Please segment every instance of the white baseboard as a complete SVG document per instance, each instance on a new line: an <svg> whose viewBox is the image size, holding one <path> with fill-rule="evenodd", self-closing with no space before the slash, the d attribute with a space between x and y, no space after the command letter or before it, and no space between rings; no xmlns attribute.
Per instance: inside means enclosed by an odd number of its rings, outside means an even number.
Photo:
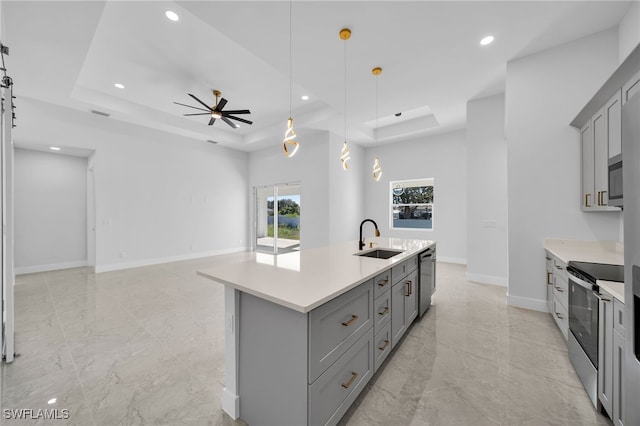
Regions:
<svg viewBox="0 0 640 426"><path fill-rule="evenodd" d="M480 274L470 273L467 272L466 276L466 280L478 283L494 285L505 287L509 286L508 285L508 281L506 277L494 276Z"/></svg>
<svg viewBox="0 0 640 426"><path fill-rule="evenodd" d="M547 308L547 304L546 300L533 299L516 296L511 295L507 294L507 305L517 307L543 312L548 312Z"/></svg>
<svg viewBox="0 0 640 426"><path fill-rule="evenodd" d="M160 264L188 260L200 258L247 251L249 247L237 247L235 248L205 252L192 253L161 258L136 260L127 262L107 264L105 265L96 265L95 270L96 273L113 271Z"/></svg>
<svg viewBox="0 0 640 426"><path fill-rule="evenodd" d="M437 260L438 262L449 263L458 264L462 264L466 265L467 264L467 260L462 258L446 257L438 255L437 256Z"/></svg>
<svg viewBox="0 0 640 426"><path fill-rule="evenodd" d="M15 274L18 275L34 273L50 271L82 267L88 266L87 260L77 260L79 261L65 262L50 264L37 265L29 266L15 267Z"/></svg>
<svg viewBox="0 0 640 426"><path fill-rule="evenodd" d="M227 388L223 388L221 401L222 405L222 409L234 420L237 420L239 417L239 396L232 393L227 390Z"/></svg>

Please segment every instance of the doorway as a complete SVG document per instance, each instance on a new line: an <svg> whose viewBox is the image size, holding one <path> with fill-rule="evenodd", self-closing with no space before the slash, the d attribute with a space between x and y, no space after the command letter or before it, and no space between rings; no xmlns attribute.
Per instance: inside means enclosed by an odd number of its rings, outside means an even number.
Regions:
<svg viewBox="0 0 640 426"><path fill-rule="evenodd" d="M256 208L255 231L255 247L256 251L273 254L282 254L300 250L301 212L300 182L259 187L255 187L255 204Z"/></svg>

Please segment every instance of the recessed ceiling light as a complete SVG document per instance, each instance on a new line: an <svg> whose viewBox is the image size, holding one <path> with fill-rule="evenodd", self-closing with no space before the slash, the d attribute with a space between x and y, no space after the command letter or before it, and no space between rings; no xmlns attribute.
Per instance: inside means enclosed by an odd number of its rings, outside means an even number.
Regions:
<svg viewBox="0 0 640 426"><path fill-rule="evenodd" d="M238 124L236 123L234 123L236 128L242 127Z"/></svg>
<svg viewBox="0 0 640 426"><path fill-rule="evenodd" d="M174 22L179 20L179 16L174 12L170 10L165 11L165 15L169 20L174 21Z"/></svg>
<svg viewBox="0 0 640 426"><path fill-rule="evenodd" d="M119 83L115 83L114 86L119 89L123 89L126 87L123 84Z"/></svg>
<svg viewBox="0 0 640 426"><path fill-rule="evenodd" d="M61 148L53 146L52 147L51 145L50 150L56 151L60 151L61 149Z"/></svg>
<svg viewBox="0 0 640 426"><path fill-rule="evenodd" d="M48 399L48 404L51 405L51 404L55 404L57 400L57 398L53 398L49 400Z"/></svg>
<svg viewBox="0 0 640 426"><path fill-rule="evenodd" d="M308 95L303 95L302 94L301 99L306 101L307 99L308 101L309 97Z"/></svg>
<svg viewBox="0 0 640 426"><path fill-rule="evenodd" d="M480 42L481 45L487 45L493 42L494 40L494 36L485 36Z"/></svg>

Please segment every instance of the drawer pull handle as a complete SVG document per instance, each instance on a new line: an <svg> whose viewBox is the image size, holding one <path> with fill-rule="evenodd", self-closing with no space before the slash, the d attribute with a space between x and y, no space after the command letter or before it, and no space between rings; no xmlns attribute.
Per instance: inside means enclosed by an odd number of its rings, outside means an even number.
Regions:
<svg viewBox="0 0 640 426"><path fill-rule="evenodd" d="M412 282L413 281L409 280L406 282L407 286L407 294L406 292L405 296L408 297L412 295Z"/></svg>
<svg viewBox="0 0 640 426"><path fill-rule="evenodd" d="M342 322L342 325L346 327L350 326L352 323L358 319L358 316L356 315L352 315L350 320L346 321L347 322Z"/></svg>
<svg viewBox="0 0 640 426"><path fill-rule="evenodd" d="M550 257L546 256L545 255L545 259L548 261L552 260Z"/></svg>
<svg viewBox="0 0 640 426"><path fill-rule="evenodd" d="M387 306L388 307L384 307L384 308L380 313L379 311L379 315L383 316L387 314L389 311L389 307Z"/></svg>
<svg viewBox="0 0 640 426"><path fill-rule="evenodd" d="M585 194L585 207L591 207L591 205L589 201L589 200L591 196L591 194L589 193L587 194Z"/></svg>
<svg viewBox="0 0 640 426"><path fill-rule="evenodd" d="M346 389L348 389L356 379L358 377L358 373L354 372L351 372L352 375L348 382L342 384L341 386Z"/></svg>
<svg viewBox="0 0 640 426"><path fill-rule="evenodd" d="M380 348L379 346L379 350L384 351L389 345L389 340L385 340L383 345Z"/></svg>
<svg viewBox="0 0 640 426"><path fill-rule="evenodd" d="M560 319L564 319L564 317L560 314L556 312L555 311L555 315Z"/></svg>
<svg viewBox="0 0 640 426"><path fill-rule="evenodd" d="M555 288L557 291L562 293L563 292L565 291L560 287L556 286L555 287Z"/></svg>
<svg viewBox="0 0 640 426"><path fill-rule="evenodd" d="M553 278L551 278L553 274L551 273L553 272L547 272L547 283L548 285L552 285L553 284L552 279Z"/></svg>
<svg viewBox="0 0 640 426"><path fill-rule="evenodd" d="M384 280L379 282L378 284L381 288L382 287L388 284L389 282L389 280L387 279Z"/></svg>
<svg viewBox="0 0 640 426"><path fill-rule="evenodd" d="M556 266L555 265L556 269L561 270L563 270L563 268L557 265Z"/></svg>

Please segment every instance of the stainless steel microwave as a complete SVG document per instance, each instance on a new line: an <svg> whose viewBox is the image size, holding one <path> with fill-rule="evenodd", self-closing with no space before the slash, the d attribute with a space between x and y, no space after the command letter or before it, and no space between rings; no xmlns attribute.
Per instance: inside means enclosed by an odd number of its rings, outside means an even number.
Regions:
<svg viewBox="0 0 640 426"><path fill-rule="evenodd" d="M623 163L621 154L609 159L608 172L608 205L622 207L623 205L623 171L622 167Z"/></svg>

